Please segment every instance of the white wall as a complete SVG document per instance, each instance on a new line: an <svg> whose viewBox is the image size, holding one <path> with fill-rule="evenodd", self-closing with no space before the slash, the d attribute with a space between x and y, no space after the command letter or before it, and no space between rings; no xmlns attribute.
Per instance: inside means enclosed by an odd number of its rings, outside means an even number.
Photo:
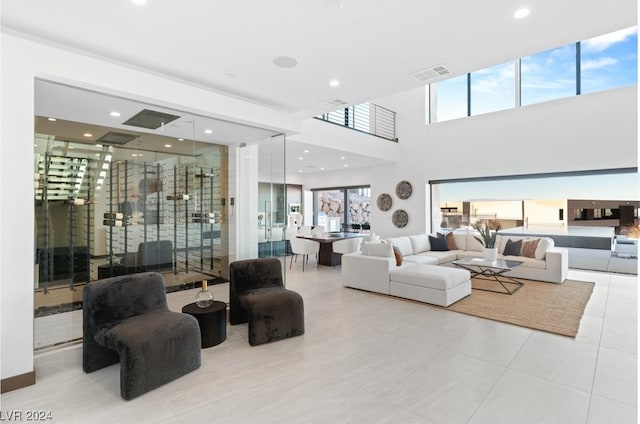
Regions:
<svg viewBox="0 0 640 424"><path fill-rule="evenodd" d="M301 123L289 115L173 80L104 60L22 39L13 35L2 34L1 67L2 98L0 115L2 123L0 149L0 235L0 291L0 334L2 366L0 371L2 379L33 372L33 328L34 234L32 225L17 225L34 222L33 199L34 84L34 78L41 78L160 105L187 112L220 118L289 133L300 130Z"/></svg>
<svg viewBox="0 0 640 424"><path fill-rule="evenodd" d="M546 102L520 108L428 125L427 134L428 153L427 164L429 179L441 179L574 171L632 167L637 166L637 85Z"/></svg>

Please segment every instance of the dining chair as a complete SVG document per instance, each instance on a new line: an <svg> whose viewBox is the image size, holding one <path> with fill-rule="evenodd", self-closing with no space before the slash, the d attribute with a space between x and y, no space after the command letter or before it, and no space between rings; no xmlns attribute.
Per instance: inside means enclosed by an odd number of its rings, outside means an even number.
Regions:
<svg viewBox="0 0 640 424"><path fill-rule="evenodd" d="M341 256L345 254L357 252L360 250L360 246L362 241L362 237L354 237L338 240L333 242L332 245L333 254ZM334 265L337 261L333 261Z"/></svg>
<svg viewBox="0 0 640 424"><path fill-rule="evenodd" d="M309 263L308 262L308 258L309 254L315 254L316 260L316 264L317 262L320 245L319 241L311 240L299 237L294 237L290 240L292 255L290 263L290 270L295 257L297 262L297 255L302 255L303 257L302 263L303 267L303 273L305 268L305 262Z"/></svg>

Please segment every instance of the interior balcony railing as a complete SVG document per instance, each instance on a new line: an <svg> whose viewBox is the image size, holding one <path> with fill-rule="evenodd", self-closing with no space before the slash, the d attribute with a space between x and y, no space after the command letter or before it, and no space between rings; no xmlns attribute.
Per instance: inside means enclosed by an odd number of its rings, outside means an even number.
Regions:
<svg viewBox="0 0 640 424"><path fill-rule="evenodd" d="M368 102L347 107L315 117L324 121L369 134L392 141L397 142L396 131L396 113L383 107Z"/></svg>

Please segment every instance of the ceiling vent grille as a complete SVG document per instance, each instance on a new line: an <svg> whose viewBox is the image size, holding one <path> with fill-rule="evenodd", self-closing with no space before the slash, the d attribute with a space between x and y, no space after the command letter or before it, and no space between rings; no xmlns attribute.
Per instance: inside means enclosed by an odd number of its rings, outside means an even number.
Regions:
<svg viewBox="0 0 640 424"><path fill-rule="evenodd" d="M348 103L342 100L338 99L333 99L320 103L322 107L327 110L331 110L331 111L339 109L348 105Z"/></svg>
<svg viewBox="0 0 640 424"><path fill-rule="evenodd" d="M179 116L147 109L146 108L123 123L125 125L140 127L150 129L156 129L173 121L181 117Z"/></svg>
<svg viewBox="0 0 640 424"><path fill-rule="evenodd" d="M112 132L108 132L97 140L96 139L96 143L100 144L117 145L123 145L128 143L133 140L139 137L137 135L122 133Z"/></svg>
<svg viewBox="0 0 640 424"><path fill-rule="evenodd" d="M413 73L412 76L421 83L428 83L437 78L450 74L450 70L442 65L438 65L433 67Z"/></svg>

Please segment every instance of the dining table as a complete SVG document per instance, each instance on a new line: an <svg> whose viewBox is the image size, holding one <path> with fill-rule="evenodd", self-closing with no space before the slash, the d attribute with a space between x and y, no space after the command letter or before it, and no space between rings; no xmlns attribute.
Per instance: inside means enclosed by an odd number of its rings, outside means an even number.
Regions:
<svg viewBox="0 0 640 424"><path fill-rule="evenodd" d="M336 241L351 238L371 236L367 233L343 232L323 232L325 233L311 234L298 234L297 237L316 241L320 243L318 255L318 264L320 265L333 266L341 264L341 257L338 255L334 255L333 248L333 242Z"/></svg>

